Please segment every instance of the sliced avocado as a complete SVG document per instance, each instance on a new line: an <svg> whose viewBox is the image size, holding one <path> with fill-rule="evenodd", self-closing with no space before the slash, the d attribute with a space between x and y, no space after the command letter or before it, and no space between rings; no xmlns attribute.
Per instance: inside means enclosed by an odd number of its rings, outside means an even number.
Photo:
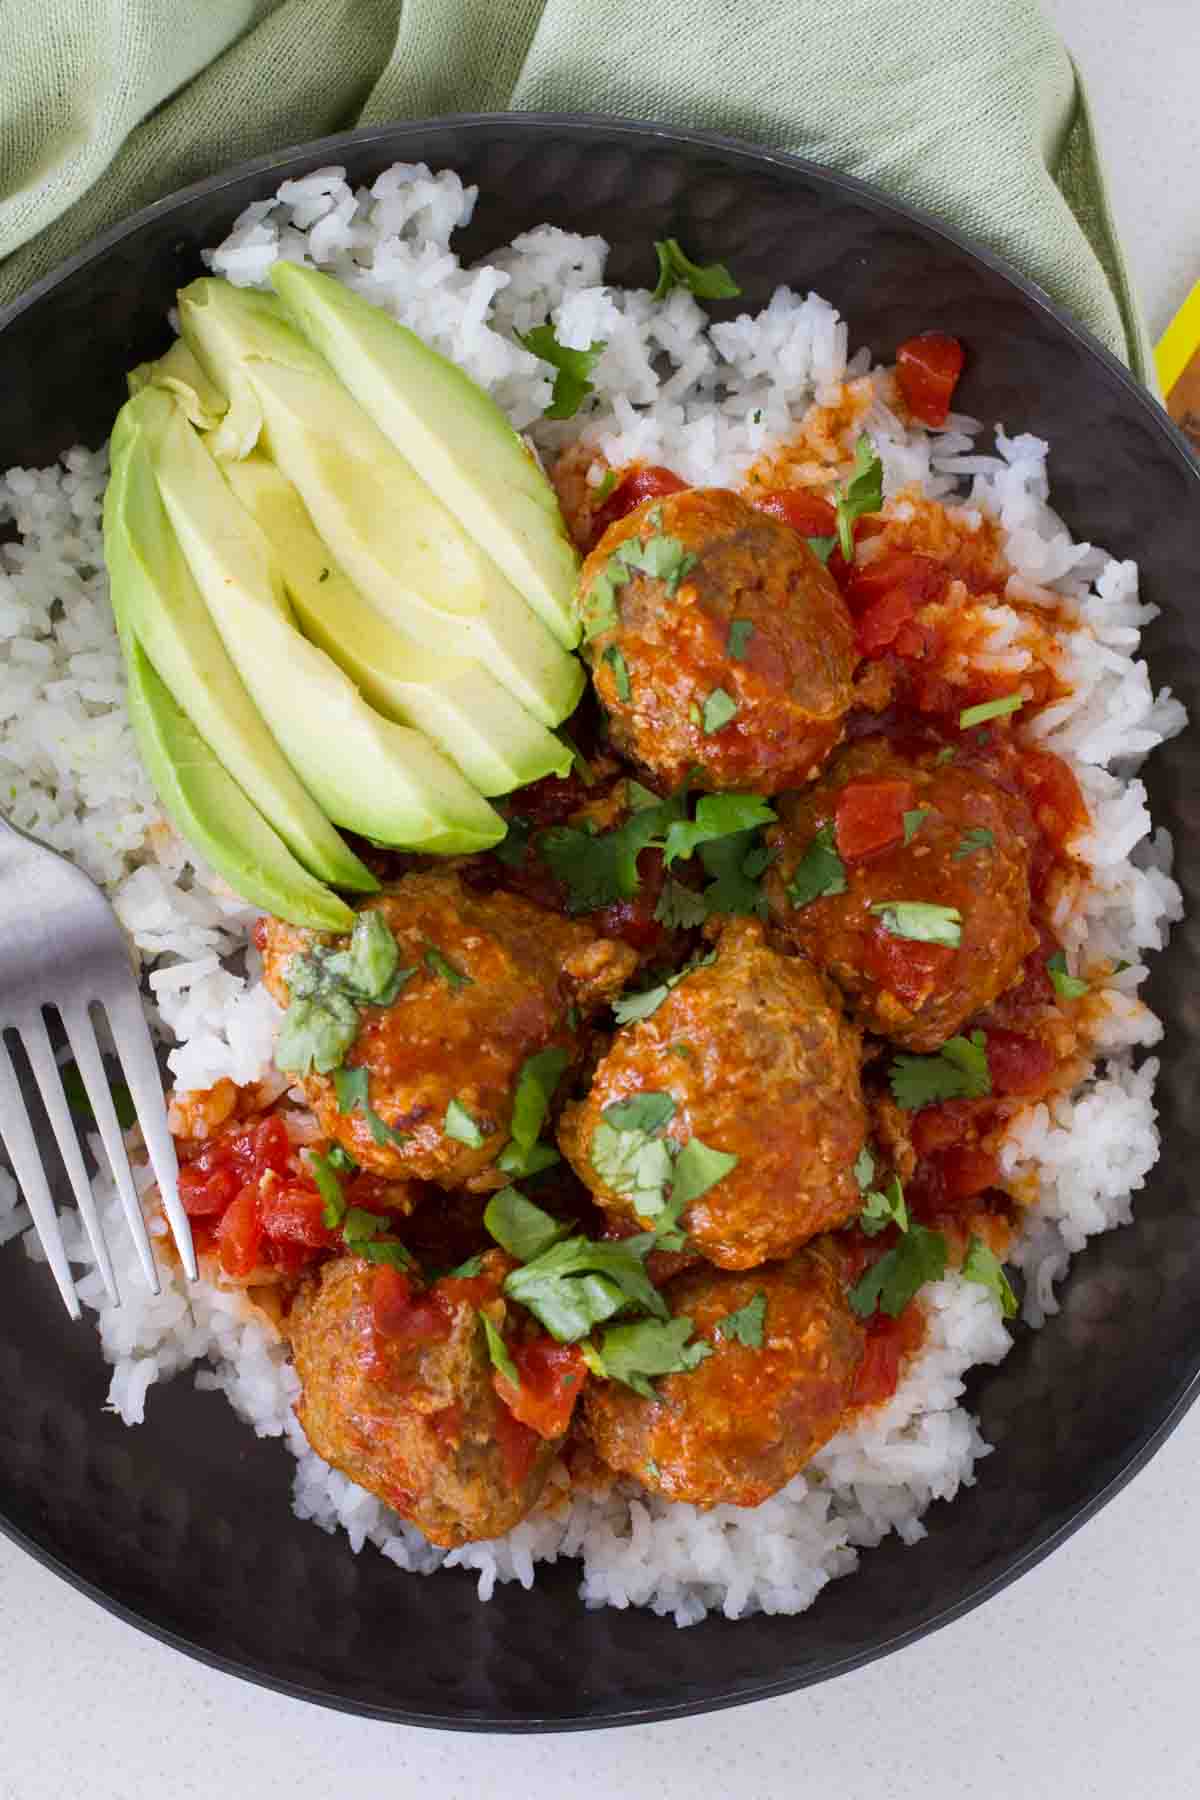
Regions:
<svg viewBox="0 0 1200 1800"><path fill-rule="evenodd" d="M553 487L500 408L465 372L379 308L335 278L310 268L279 260L271 270L271 280L295 325L444 505L488 553L566 649L575 648L581 632L572 604L579 559L568 537Z"/></svg>
<svg viewBox="0 0 1200 1800"><path fill-rule="evenodd" d="M167 515L218 633L284 755L329 817L379 843L457 855L485 848L504 836L504 822L424 736L383 718L370 707L335 662L301 635L293 622L276 558L260 528L236 499L199 436L177 406L156 447L154 473Z"/></svg>
<svg viewBox="0 0 1200 1800"><path fill-rule="evenodd" d="M222 460L219 465L234 493L259 525L275 553L287 593L304 634L336 661L380 713L424 732L482 794L497 795L550 774L567 775L572 754L555 735L537 721L479 664L425 650L366 602L321 540L296 490L264 454L256 450L242 460Z"/></svg>
<svg viewBox="0 0 1200 1800"><path fill-rule="evenodd" d="M221 457L247 455L257 435L269 456L297 489L321 537L365 599L430 651L480 662L539 722L552 727L571 713L584 687L583 666L561 646L499 569L455 520L316 354L287 322L278 300L207 277L180 291L179 302L183 333L209 375L229 397L229 410L210 447Z"/></svg>
<svg viewBox="0 0 1200 1800"><path fill-rule="evenodd" d="M110 452L112 470L104 504L104 541L113 605L119 621L135 634L162 681L246 796L296 857L315 875L335 885L363 892L376 891L378 882L344 842L280 751L218 635L163 509L154 474L157 447L168 424L184 418L175 399L156 387L148 387L124 405L113 429Z"/></svg>
<svg viewBox="0 0 1200 1800"><path fill-rule="evenodd" d="M155 672L136 636L126 632L122 638L127 671L129 713L141 755L163 805L181 833L243 898L296 925L343 933L352 928L355 916L348 905L306 871L219 762Z"/></svg>
<svg viewBox="0 0 1200 1800"><path fill-rule="evenodd" d="M148 386L157 386L174 395L193 424L204 430L215 429L227 409L224 396L207 377L183 338L177 338L168 351L156 361L139 364L126 376L129 393L134 396Z"/></svg>

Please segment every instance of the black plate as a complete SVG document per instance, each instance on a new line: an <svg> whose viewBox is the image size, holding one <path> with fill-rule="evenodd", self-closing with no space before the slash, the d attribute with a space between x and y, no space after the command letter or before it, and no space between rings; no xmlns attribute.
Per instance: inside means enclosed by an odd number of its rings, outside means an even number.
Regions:
<svg viewBox="0 0 1200 1800"><path fill-rule="evenodd" d="M151 1395L148 1424L131 1431L101 1410L108 1377L89 1327L71 1328L44 1273L12 1250L0 1260L0 1526L42 1560L124 1617L218 1666L309 1699L398 1721L503 1730L594 1726L675 1715L778 1693L830 1676L893 1649L964 1612L1044 1555L1142 1464L1193 1400L1200 1377L1199 1096L1195 986L1200 940L1200 788L1195 740L1189 734L1154 757L1149 777L1156 819L1173 830L1191 915L1159 962L1149 997L1169 1026L1159 1094L1166 1147L1132 1228L1099 1240L1070 1276L1062 1314L972 1385L970 1398L997 1453L981 1463L976 1489L928 1513L929 1537L913 1550L890 1539L800 1618L713 1619L684 1632L646 1612L584 1611L572 1563L544 1570L533 1593L506 1586L484 1607L464 1572L418 1579L295 1520L289 1509L291 1459L238 1423L221 1396L197 1393L186 1378ZM102 443L124 394L124 371L167 346L166 309L241 209L288 178L336 161L362 182L396 159L453 167L482 190L463 253L478 257L544 219L610 239L612 280L644 284L653 278L653 239L677 234L695 257L729 261L754 308L782 281L826 295L850 321L852 339L885 356L913 331L940 327L962 336L970 353L960 401L973 414L1051 439L1055 502L1076 532L1141 561L1145 595L1164 610L1147 637L1152 670L1195 709L1200 685L1200 617L1193 609L1200 475L1164 414L1115 362L1029 283L934 222L855 182L809 165L708 137L596 119L520 115L453 119L356 132L249 163L154 205L116 229L0 315L0 466L44 464L75 442Z"/></svg>

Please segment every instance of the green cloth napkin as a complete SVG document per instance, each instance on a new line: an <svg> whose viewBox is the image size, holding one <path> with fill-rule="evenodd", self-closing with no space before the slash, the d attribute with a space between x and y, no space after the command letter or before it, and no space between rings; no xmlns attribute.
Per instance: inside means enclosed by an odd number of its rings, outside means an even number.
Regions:
<svg viewBox="0 0 1200 1800"><path fill-rule="evenodd" d="M1153 382L1151 352L1110 214L1084 92L1070 58L1032 0L734 0L41 0L0 0L0 303L11 298L114 220L170 190L243 158L350 126L457 111L582 110L716 129L764 146L787 149L869 180L944 217L1011 260L1084 322L1145 381Z"/></svg>

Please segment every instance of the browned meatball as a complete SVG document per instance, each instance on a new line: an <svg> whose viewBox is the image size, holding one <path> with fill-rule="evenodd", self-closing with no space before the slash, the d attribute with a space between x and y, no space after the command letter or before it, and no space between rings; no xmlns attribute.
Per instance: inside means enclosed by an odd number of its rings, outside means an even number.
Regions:
<svg viewBox="0 0 1200 1800"><path fill-rule="evenodd" d="M573 1061L581 1052L580 1021L617 994L636 965L636 954L625 945L598 938L586 924L562 918L515 894L474 894L451 871L407 875L394 890L365 904L384 916L399 946L401 966L413 970L391 1007L367 1007L345 1066L369 1070L369 1106L403 1142L378 1142L362 1109L340 1113L332 1077L313 1073L302 1082L325 1135L342 1144L363 1167L382 1175L431 1180L445 1187L502 1185L505 1179L492 1166L508 1140L514 1092L525 1059L552 1046L563 1049ZM260 935L266 985L282 1005L288 1002L287 970L293 956L316 942L313 934L271 918Z"/></svg>
<svg viewBox="0 0 1200 1800"><path fill-rule="evenodd" d="M766 876L772 919L797 947L834 977L865 1027L917 1052L935 1050L1019 978L1024 959L1039 941L1030 919L1029 848L1035 831L1024 801L1000 787L978 768L939 761L934 751L901 757L884 739L870 739L843 752L818 786L780 802L780 824L770 835L779 857ZM891 784L897 826L891 843L870 855L842 857L841 888L797 905L793 878L821 830L832 849L842 843L847 789ZM900 901L957 912L937 927L959 943L920 942L901 933L904 917L882 910ZM909 815L907 844L900 828L901 809Z"/></svg>
<svg viewBox="0 0 1200 1800"><path fill-rule="evenodd" d="M493 1256L479 1279L442 1282L404 1304L405 1279L349 1256L327 1263L318 1280L308 1284L293 1307L288 1327L303 1392L296 1411L312 1447L328 1462L417 1525L433 1543L450 1546L499 1535L515 1526L537 1502L560 1441L545 1441L513 1419L495 1392L479 1305L486 1306L498 1325L506 1310L498 1295L504 1265ZM487 1266L493 1260L500 1264L491 1280Z"/></svg>
<svg viewBox="0 0 1200 1800"><path fill-rule="evenodd" d="M811 964L768 948L761 924L740 918L725 926L714 962L686 974L648 1018L619 1029L584 1102L565 1108L558 1135L561 1148L603 1208L619 1219L653 1223L655 1215L637 1202L638 1171L616 1145L604 1110L639 1095L670 1096L666 1135L673 1147L693 1141L737 1159L735 1165L686 1207L681 1220L691 1242L706 1258L726 1268L746 1268L789 1253L820 1231L841 1225L859 1209L860 1197L852 1168L866 1136L858 1033L840 1014L833 991Z"/></svg>
<svg viewBox="0 0 1200 1800"><path fill-rule="evenodd" d="M736 1275L702 1267L678 1276L664 1291L673 1316L691 1318L695 1334L712 1346L712 1353L694 1369L660 1379L657 1400L649 1400L614 1381L589 1383L585 1399L587 1425L597 1454L615 1472L631 1475L666 1498L705 1507L721 1504L756 1507L786 1484L841 1427L863 1352L864 1332L846 1302L833 1264L817 1251L805 1251L786 1263ZM732 1314L742 1314L737 1326L723 1324Z"/></svg>
<svg viewBox="0 0 1200 1800"><path fill-rule="evenodd" d="M596 689L608 712L614 744L672 789L690 772L700 787L775 792L811 780L842 735L842 719L850 704L855 655L852 622L835 582L799 534L727 490L700 488L645 503L609 529L584 565L579 593ZM621 547L636 539L662 575L629 568L620 562ZM611 609L604 603L610 577L616 578Z"/></svg>

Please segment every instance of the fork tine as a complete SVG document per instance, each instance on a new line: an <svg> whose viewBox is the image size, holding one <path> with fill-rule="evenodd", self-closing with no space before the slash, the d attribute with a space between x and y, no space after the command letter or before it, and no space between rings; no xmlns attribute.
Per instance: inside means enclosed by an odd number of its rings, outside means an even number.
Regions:
<svg viewBox="0 0 1200 1800"><path fill-rule="evenodd" d="M130 1091L159 1189L161 1201L188 1280L197 1279L197 1268L190 1223L178 1196L178 1167L174 1143L169 1130L160 1073L142 1003L135 991L103 999L118 1056Z"/></svg>
<svg viewBox="0 0 1200 1800"><path fill-rule="evenodd" d="M120 1126L90 1017L85 1007L75 1006L59 1007L72 1053L91 1106L143 1272L152 1292L160 1292L159 1278L138 1195L133 1180Z"/></svg>
<svg viewBox="0 0 1200 1800"><path fill-rule="evenodd" d="M78 1139L42 1014L37 1010L19 1021L16 1028L36 1082L74 1193L107 1292L114 1304L119 1304L119 1296L108 1248Z"/></svg>
<svg viewBox="0 0 1200 1800"><path fill-rule="evenodd" d="M6 1043L0 1032L0 1135L61 1295L71 1317L77 1321L81 1316L81 1307L66 1256L60 1228L39 1151Z"/></svg>

